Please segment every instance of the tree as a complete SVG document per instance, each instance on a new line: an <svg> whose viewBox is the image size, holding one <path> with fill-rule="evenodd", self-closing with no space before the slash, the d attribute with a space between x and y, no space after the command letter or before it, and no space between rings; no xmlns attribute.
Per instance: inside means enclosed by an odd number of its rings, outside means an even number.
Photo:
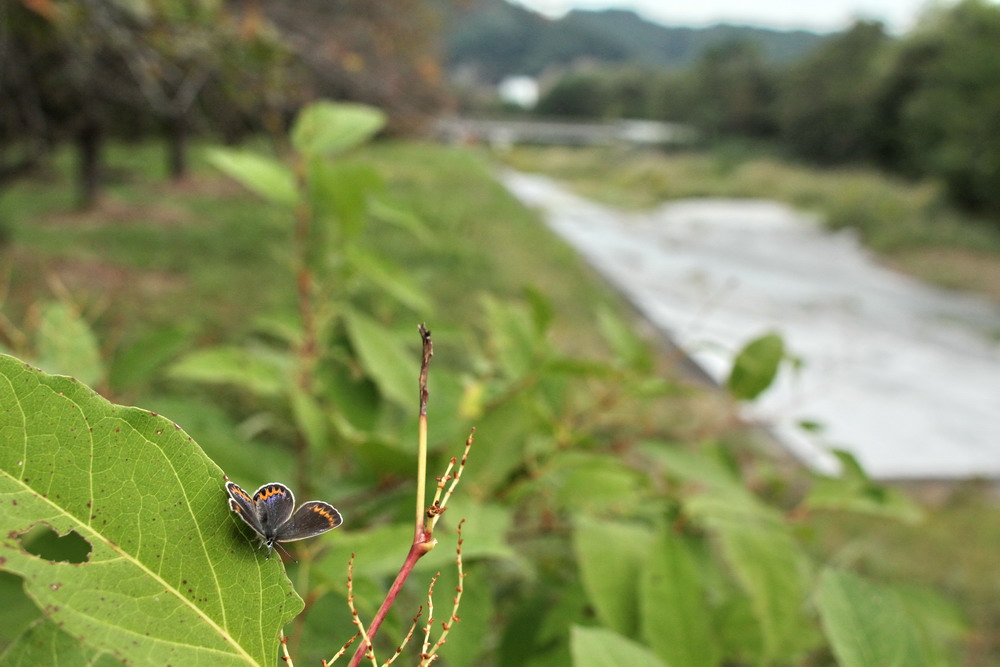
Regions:
<svg viewBox="0 0 1000 667"><path fill-rule="evenodd" d="M905 172L941 177L954 201L973 210L990 213L995 217L1000 209L1000 99L1000 60L996 55L1000 37L1000 6L981 0L964 0L955 6L929 14L913 33L902 45L889 79L884 107L888 115L899 123L891 154L895 167Z"/></svg>
<svg viewBox="0 0 1000 667"><path fill-rule="evenodd" d="M42 158L53 147L70 139L78 146L79 202L85 207L95 203L101 184L101 150L107 136L118 134L134 138L165 130L170 144L170 173L179 178L185 170L184 147L189 126L219 112L228 113L241 104L252 108L268 98L260 83L266 81L280 50L265 28L240 20L217 0L149 0L139 3L122 0L20 0L0 5L2 40L0 44L0 150L11 155L0 172L13 176ZM207 89L214 90L214 104L201 104Z"/></svg>
<svg viewBox="0 0 1000 667"><path fill-rule="evenodd" d="M779 104L780 139L794 153L815 162L830 164L871 159L879 147L881 127L877 116L875 100L879 91L881 64L886 58L889 40L881 23L859 21L848 30L833 37L784 77Z"/></svg>
<svg viewBox="0 0 1000 667"><path fill-rule="evenodd" d="M537 113L544 115L593 119L605 117L609 109L611 97L603 79L596 71L577 71L562 76L542 95L536 107Z"/></svg>
<svg viewBox="0 0 1000 667"><path fill-rule="evenodd" d="M739 135L759 138L768 137L774 133L773 105L777 94L775 76L765 63L758 47L748 42L735 41L722 44L708 49L695 67L694 73L697 81L695 95L697 102L695 112L698 117L698 125L709 135Z"/></svg>
<svg viewBox="0 0 1000 667"><path fill-rule="evenodd" d="M440 70L439 31L440 17L434 4L415 0L397 0L393 2L373 2L369 0L342 0L336 3L325 0L258 0L264 15L276 26L302 66L301 79L308 96L363 102L381 108L389 114L390 131L407 131L418 127L440 108L445 100Z"/></svg>

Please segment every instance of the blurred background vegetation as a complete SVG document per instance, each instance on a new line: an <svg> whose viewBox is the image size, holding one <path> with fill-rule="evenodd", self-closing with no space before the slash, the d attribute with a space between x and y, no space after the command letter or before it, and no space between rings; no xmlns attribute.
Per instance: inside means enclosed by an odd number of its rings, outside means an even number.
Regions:
<svg viewBox="0 0 1000 667"><path fill-rule="evenodd" d="M431 378L431 440L437 468L478 428L465 485L446 519L465 517L466 595L444 655L449 664L616 664L890 664L989 664L1000 660L1000 583L994 557L1000 529L992 487L975 481L913 490L874 483L847 454L836 479L803 471L737 414L779 373L792 369L777 336L748 343L726 388L704 387L683 373L675 353L655 335L640 335L627 307L492 178L497 157L486 149L438 146L422 134L445 112L522 114L482 91L508 74L539 74L545 86L536 113L590 119L645 118L693 124L702 140L696 151L668 155L636 151L521 149L503 155L508 164L549 172L620 205L647 206L678 195L770 196L820 210L831 225L857 228L869 244L908 270L997 299L1000 159L1000 7L978 0L934 8L911 33L895 37L869 22L832 36L735 28L667 29L625 13L576 12L552 22L502 2L296 2L17 0L0 4L0 281L0 345L51 372L71 373L112 400L158 411L182 425L229 475L246 487L277 479L337 505L348 519L342 532L305 547L288 571L308 607L288 632L298 660L327 658L351 633L343 586L346 559L355 551L359 612L371 615L409 544L420 320L433 329L437 352ZM0 645L10 643L39 615L14 578L4 575ZM417 585L382 632L396 642L425 592ZM455 543L445 542L421 567L447 577ZM372 106L314 105L311 125L298 113L319 97Z"/></svg>

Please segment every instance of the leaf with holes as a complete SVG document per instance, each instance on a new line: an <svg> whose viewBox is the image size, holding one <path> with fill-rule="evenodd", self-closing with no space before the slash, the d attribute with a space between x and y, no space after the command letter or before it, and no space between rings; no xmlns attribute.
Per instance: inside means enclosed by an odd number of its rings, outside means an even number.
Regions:
<svg viewBox="0 0 1000 667"><path fill-rule="evenodd" d="M275 664L279 630L303 607L277 559L264 560L226 505L223 473L175 423L148 411L113 405L70 377L49 376L11 357L0 355L0 568L22 577L26 593L49 619L90 650L139 664L228 665ZM46 537L69 536L84 546L80 557L63 557L55 546L47 553L32 546Z"/></svg>

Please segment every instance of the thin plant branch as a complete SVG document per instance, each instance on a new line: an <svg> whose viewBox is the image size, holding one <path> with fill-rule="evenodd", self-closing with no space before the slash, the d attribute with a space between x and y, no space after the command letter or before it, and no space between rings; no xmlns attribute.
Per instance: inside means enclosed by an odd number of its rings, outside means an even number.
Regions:
<svg viewBox="0 0 1000 667"><path fill-rule="evenodd" d="M423 606L421 605L413 619L410 627L406 635L403 639L392 657L383 664L383 667L387 667L393 663L402 653L405 647L411 639L415 631L419 619L423 611Z"/></svg>
<svg viewBox="0 0 1000 667"><path fill-rule="evenodd" d="M372 641L419 559L434 548L438 542L433 536L434 528L461 477L473 439L474 434L470 434L460 463L452 459L444 476L439 479L433 503L425 508L427 457L427 407L429 394L427 380L429 364L433 354L433 346L430 331L422 323L418 328L423 344L422 364L419 379L418 464L416 513L413 543L397 575L378 610L366 630L357 622L362 635L362 641L355 651L349 667L357 667L365 656L371 657ZM428 615L432 617L432 610L428 608Z"/></svg>
<svg viewBox="0 0 1000 667"><path fill-rule="evenodd" d="M456 588L456 593L453 599L453 606L449 620L442 622L442 632L432 648L428 649L431 624L430 619L425 630L425 640L420 665L428 665L439 657L438 652L447 640L447 636L455 623L459 622L458 610L464 590L463 581L465 577L462 558L462 548L463 540L461 530L466 519L462 519L457 526L458 540L456 560L458 574L458 582ZM433 582L429 594L431 596L433 589Z"/></svg>
<svg viewBox="0 0 1000 667"><path fill-rule="evenodd" d="M475 428L473 428L468 436L460 463L453 477L450 472L455 468L457 461L455 457L451 459L444 475L438 479L437 489L433 501L424 521L424 531L431 535L441 515L445 510L450 499L461 478L474 440ZM451 484L447 485L450 480Z"/></svg>
<svg viewBox="0 0 1000 667"><path fill-rule="evenodd" d="M440 576L440 572L437 572L432 578L428 587L427 600L428 615L424 630L424 638L421 650L421 662L427 657L430 647L430 635L434 621L433 612L433 595L436 582Z"/></svg>
<svg viewBox="0 0 1000 667"><path fill-rule="evenodd" d="M347 590L347 601L352 617L352 621L357 628L362 639L362 643L359 649L365 649L364 656L371 660L373 667L378 667L378 663L374 653L374 648L369 639L369 635L366 631L365 627L359 616L354 604L353 579L353 569L354 555L353 552L348 565Z"/></svg>
<svg viewBox="0 0 1000 667"><path fill-rule="evenodd" d="M427 378L430 361L433 355L433 345L430 332L423 323L417 327L422 341L422 360L419 378L418 453L417 489L416 500L415 542L420 540L423 527L423 520L425 507L427 451L427 408L429 396Z"/></svg>
<svg viewBox="0 0 1000 667"><path fill-rule="evenodd" d="M347 649L362 635L359 631L352 636L330 660L321 660L322 667L327 667L332 664L346 653Z"/></svg>
<svg viewBox="0 0 1000 667"><path fill-rule="evenodd" d="M281 658L285 664L294 667L293 662L287 647L288 639L284 634L283 629L279 631L279 639L282 653Z"/></svg>

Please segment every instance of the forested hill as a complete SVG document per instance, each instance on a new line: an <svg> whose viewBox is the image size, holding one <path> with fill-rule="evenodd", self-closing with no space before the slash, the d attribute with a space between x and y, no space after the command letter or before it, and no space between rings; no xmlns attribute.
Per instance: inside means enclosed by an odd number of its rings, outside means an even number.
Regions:
<svg viewBox="0 0 1000 667"><path fill-rule="evenodd" d="M473 0L450 12L445 22L446 64L451 69L461 66L474 66L480 78L494 82L510 74L537 74L550 65L568 64L582 59L608 63L626 62L671 67L685 67L695 62L704 51L714 45L734 41L757 43L766 60L777 63L790 62L815 48L823 39L823 35L806 31L781 31L743 26L719 25L703 28L668 27L644 19L633 12L620 10L589 11L575 10L555 21L505 0Z"/></svg>

